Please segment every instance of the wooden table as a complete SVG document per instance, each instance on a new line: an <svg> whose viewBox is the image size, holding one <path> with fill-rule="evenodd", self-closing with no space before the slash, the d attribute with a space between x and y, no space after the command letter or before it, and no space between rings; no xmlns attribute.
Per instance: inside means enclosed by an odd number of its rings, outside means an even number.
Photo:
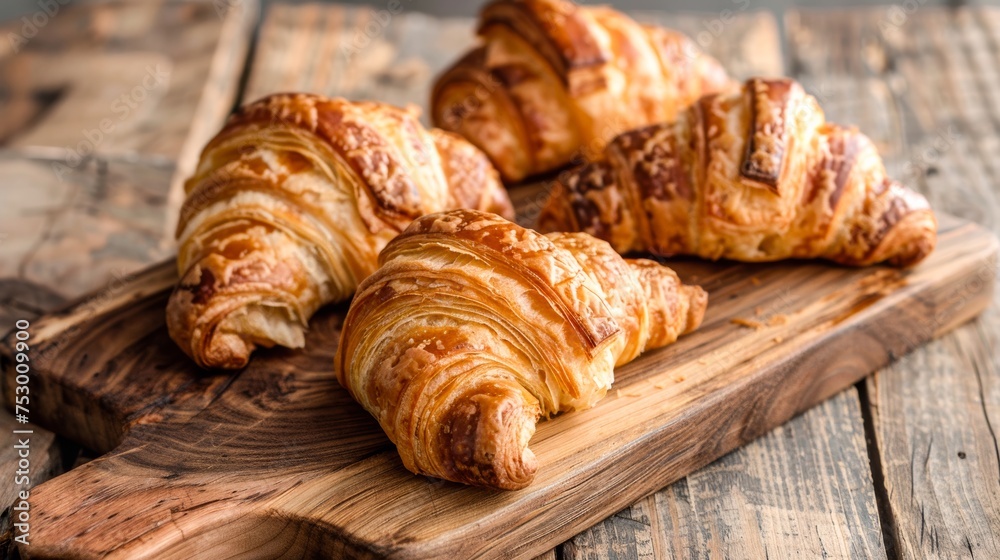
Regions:
<svg viewBox="0 0 1000 560"><path fill-rule="evenodd" d="M160 0L141 4L115 1L64 7L25 42L0 41L0 172L6 183L0 191L0 332L90 290L117 291L125 275L170 255L181 182L189 173L201 148L235 104L278 90L301 90L424 105L434 74L473 42L471 20L432 18L405 10L386 19L370 9L327 5L274 5L260 15L255 0ZM755 442L614 515L545 555L549 558L796 557L1000 557L1000 315L997 302L983 316L919 350ZM892 174L926 194L936 208L1000 230L1000 139L1000 11L987 9L946 10L902 5L890 8L785 13L783 31L771 14L743 12L701 15L635 14L689 32L737 76L787 74L796 77L818 98L832 121L857 124L877 142ZM89 453L35 426L32 484L37 484L89 459ZM0 448L0 473L14 472L14 449ZM7 412L1 412L0 431L20 427ZM3 37L23 33L21 21L0 28ZM2 506L13 503L12 486L0 486Z"/></svg>

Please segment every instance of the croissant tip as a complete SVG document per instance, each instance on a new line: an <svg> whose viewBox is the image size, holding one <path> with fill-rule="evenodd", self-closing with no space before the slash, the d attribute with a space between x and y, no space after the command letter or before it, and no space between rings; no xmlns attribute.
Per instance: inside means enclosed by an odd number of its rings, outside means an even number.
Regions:
<svg viewBox="0 0 1000 560"><path fill-rule="evenodd" d="M707 308L708 300L708 293L702 287L695 285L685 285L684 287L689 299L689 304L686 325L681 334L686 334L695 330L701 326Z"/></svg>
<svg viewBox="0 0 1000 560"><path fill-rule="evenodd" d="M234 334L227 334L221 336L217 335L210 338L203 349L195 355L195 359L201 367L208 369L221 369L230 370L241 369L247 366L255 345Z"/></svg>
<svg viewBox="0 0 1000 560"><path fill-rule="evenodd" d="M910 190L909 194L917 201L914 205L920 208L907 214L890 228L873 252L877 260L882 260L888 265L900 268L910 268L917 265L932 253L936 245L937 237L937 220L923 196L915 195Z"/></svg>
<svg viewBox="0 0 1000 560"><path fill-rule="evenodd" d="M454 401L440 424L449 427L438 435L445 440L445 469L440 475L457 482L506 490L522 489L532 482L538 467L537 458L527 446L540 414L537 403L526 402L509 387L496 387L507 394L507 398L497 399L497 395L487 393L477 394Z"/></svg>
<svg viewBox="0 0 1000 560"><path fill-rule="evenodd" d="M899 251L886 262L892 266L902 268L912 268L924 260L934 249L936 245L936 236L932 235L924 235L902 246Z"/></svg>

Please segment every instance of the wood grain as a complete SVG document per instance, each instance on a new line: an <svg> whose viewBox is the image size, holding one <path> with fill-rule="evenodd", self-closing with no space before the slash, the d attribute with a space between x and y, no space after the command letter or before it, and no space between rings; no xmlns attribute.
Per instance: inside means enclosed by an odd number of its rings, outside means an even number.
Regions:
<svg viewBox="0 0 1000 560"><path fill-rule="evenodd" d="M0 449L0 472L7 473L12 478L0 488L0 545L0 559L14 558L13 542L14 532L11 509L16 503L19 491L28 489L68 470L79 454L79 449L53 433L34 424L21 425L9 411L4 410L0 412L0 433L12 434L13 430L30 430L30 454L29 485L15 485L13 478L18 468L19 450L12 447L16 442L11 438L11 444ZM16 321L22 319L31 320L63 303L62 298L43 287L15 279L0 280L0 332L4 336L13 329ZM0 244L0 255L3 248Z"/></svg>
<svg viewBox="0 0 1000 560"><path fill-rule="evenodd" d="M534 484L522 492L502 493L437 482L408 474L376 424L334 382L329 367L344 306L327 308L314 319L305 351L264 351L242 372L212 375L201 372L171 344L163 327L163 305L176 274L169 262L135 278L122 291L103 295L36 324L35 384L39 398L34 411L41 422L107 454L35 489L36 524L31 551L36 557L189 558L254 552L255 556L333 554L410 557L530 556L541 553L599 520L691 472L856 382L869 372L931 337L966 321L988 303L992 291L964 292L957 281L996 257L997 238L972 225L945 221L938 250L920 267L907 273L883 268L848 269L806 262L759 266L681 261L675 267L707 288L713 301L703 328L663 351L651 352L617 372L616 390L592 410L570 413L540 424L531 444L542 465ZM732 325L731 317L751 316L760 305L780 310L786 322L760 331ZM931 312L945 320L934 329L922 328Z"/></svg>
<svg viewBox="0 0 1000 560"><path fill-rule="evenodd" d="M128 274L167 254L161 243L164 195L170 178L169 168L119 162L100 164L92 159L59 179L51 170L51 161L11 156L9 152L0 156L0 171L7 180L0 194L0 238L0 332L7 334L19 319L31 320L62 305L67 298L74 298L95 290L111 291L120 288ZM7 483L0 497L0 509L12 506L17 491L28 489L68 470L79 456L79 449L62 438L35 425L21 426L6 409L0 415L0 431L10 434L13 429L31 429L30 485L24 486ZM0 471L13 477L19 457L12 444L0 449ZM0 525L0 558L4 558L14 535L9 529L9 516L4 516Z"/></svg>
<svg viewBox="0 0 1000 560"><path fill-rule="evenodd" d="M642 500L569 540L562 548L564 558L730 558L885 558L878 515L872 491L857 393L852 387L757 440L657 493Z"/></svg>
<svg viewBox="0 0 1000 560"><path fill-rule="evenodd" d="M156 166L145 163L88 161L60 176L52 171L53 160L24 158L0 154L0 172L5 178L5 188L0 191L0 232L6 235L0 246L0 278L16 279L22 286L39 285L66 298L74 298L99 288L119 285L126 275L169 255L172 250L163 240L167 188L174 172L173 165ZM29 294L31 289L20 289Z"/></svg>
<svg viewBox="0 0 1000 560"><path fill-rule="evenodd" d="M231 109L238 79L242 70L256 3L252 0L240 0L240 8L219 12L217 2L157 0L139 3L114 0L65 6L14 53L6 40L0 57L0 91L4 92L0 107L11 118L5 121L4 144L8 148L64 150L86 140L83 132L99 128L101 119L113 120L114 128L93 150L99 156L146 156L169 162L183 161L185 150L200 149ZM4 23L3 35L23 36L21 20Z"/></svg>
<svg viewBox="0 0 1000 560"><path fill-rule="evenodd" d="M826 90L828 115L846 122L863 123L887 156L887 165L912 185L925 193L935 207L1000 231L1000 173L995 164L995 149L1000 143L1000 111L998 107L1000 10L972 8L949 11L921 6L916 12L885 8L867 10L792 12L787 20L793 69L816 90ZM977 319L871 377L863 388L874 446L872 453L887 528L886 539L894 553L905 558L940 557L995 557L1000 555L1000 455L995 429L1000 421L1000 356L997 352L1000 309L995 302ZM993 282L994 269L979 269L962 281L969 292Z"/></svg>
<svg viewBox="0 0 1000 560"><path fill-rule="evenodd" d="M0 516L0 559L16 558L13 543L15 533L13 523L18 522L11 517L17 514L10 509L20 501L18 493L66 472L79 454L79 449L56 435L33 424L19 424L12 415L5 410L0 413L0 431L5 434L11 434L13 430L32 430L31 434L10 436L10 444L0 450L0 468L11 477L0 490L0 504L3 504L3 512ZM21 486L13 483L14 474L18 469L18 450L13 447L17 443L16 438L29 438L31 467L30 484Z"/></svg>
<svg viewBox="0 0 1000 560"><path fill-rule="evenodd" d="M197 152L232 108L256 9L256 0L222 3L205 0L131 3L115 1L66 6L52 2L56 10L34 34L24 35L23 21L5 23L0 30L5 38L0 49L0 109L5 117L0 126L0 170L6 181L0 192L0 332L6 333L17 319L31 319L68 299L96 290L116 290L127 274L169 254L173 223L165 214L168 192L192 169ZM38 484L70 468L79 459L79 449L44 429L31 426L31 485ZM0 468L5 474L16 471L16 450L9 446L0 451ZM9 483L0 497L0 507L8 508L18 487ZM4 515L0 548L4 558L12 536ZM0 417L0 431L23 427L5 411Z"/></svg>
<svg viewBox="0 0 1000 560"><path fill-rule="evenodd" d="M114 0L61 6L35 34L25 34L23 21L6 22L0 29L4 38L21 37L25 42L5 41L0 50L0 109L6 117L0 127L0 145L15 154L51 159L49 167L67 172L76 171L89 160L145 162L158 167L174 168L169 186L175 205L180 203L182 180L192 172L200 149L217 130L233 106L257 12L257 0L158 0L140 3ZM172 231L165 230L161 234L172 240ZM166 219L173 224L174 213Z"/></svg>

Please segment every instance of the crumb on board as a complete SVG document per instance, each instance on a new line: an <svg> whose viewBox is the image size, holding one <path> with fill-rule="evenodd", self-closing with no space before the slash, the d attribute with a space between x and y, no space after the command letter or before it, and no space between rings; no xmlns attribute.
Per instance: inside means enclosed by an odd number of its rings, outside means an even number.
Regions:
<svg viewBox="0 0 1000 560"><path fill-rule="evenodd" d="M660 389L661 390L665 388L665 386L664 385L660 383L653 384L656 389Z"/></svg>
<svg viewBox="0 0 1000 560"><path fill-rule="evenodd" d="M757 276L753 276L749 279L752 285L757 286L761 285L761 281Z"/></svg>
<svg viewBox="0 0 1000 560"><path fill-rule="evenodd" d="M705 358L700 358L696 361L700 364L703 365L705 365L709 363L707 359Z"/></svg>
<svg viewBox="0 0 1000 560"><path fill-rule="evenodd" d="M779 343L783 342L783 337L779 336L775 336L772 340L776 343L781 344Z"/></svg>
<svg viewBox="0 0 1000 560"><path fill-rule="evenodd" d="M776 326L783 325L787 324L788 320L787 316L783 314L776 314L768 319L767 324L769 326Z"/></svg>
<svg viewBox="0 0 1000 560"><path fill-rule="evenodd" d="M766 325L765 324L755 320L737 317L730 319L730 323L738 325L743 327L750 328L757 330L763 329Z"/></svg>
<svg viewBox="0 0 1000 560"><path fill-rule="evenodd" d="M674 377L673 379L676 383L680 383L684 381L685 381L686 378L683 376L679 376L681 375Z"/></svg>

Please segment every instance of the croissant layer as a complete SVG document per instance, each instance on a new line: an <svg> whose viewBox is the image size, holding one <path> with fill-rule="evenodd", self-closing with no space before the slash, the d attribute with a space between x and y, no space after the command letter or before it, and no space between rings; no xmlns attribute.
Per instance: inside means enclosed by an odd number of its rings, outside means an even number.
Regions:
<svg viewBox="0 0 1000 560"><path fill-rule="evenodd" d="M679 111L705 93L723 89L730 81L717 61L699 51L692 41L680 33L653 26L645 26L606 6L583 7L566 0L498 0L487 5L480 14L479 31L483 44L465 55L439 77L432 93L432 115L436 125L462 134L489 156L506 180L513 181L564 166L576 158L598 153L611 138L627 129L674 118Z"/></svg>
<svg viewBox="0 0 1000 560"><path fill-rule="evenodd" d="M873 142L855 129L827 123L817 101L792 80L754 78L732 93L706 95L672 122L652 125L629 131L612 140L598 160L561 174L540 214L538 226L541 231L583 231L610 242L619 252L644 251L660 255L690 254L712 259L724 258L745 261L769 261L792 258L822 258L846 265L862 266L882 262L904 267L916 264L935 248L937 223L926 198L889 178Z"/></svg>
<svg viewBox="0 0 1000 560"><path fill-rule="evenodd" d="M478 149L450 132L423 129L413 112L378 103L363 103L303 94L281 94L268 97L242 108L205 148L195 174L185 183L186 195L177 229L179 283L167 306L167 323L172 339L202 367L238 368L246 364L255 346L302 347L308 320L321 305L350 298L359 282L375 270L379 251L414 219L429 212L465 207L512 215L512 207L490 163Z"/></svg>
<svg viewBox="0 0 1000 560"><path fill-rule="evenodd" d="M385 248L380 257L380 268L361 284L345 320L335 362L339 382L378 420L410 471L468 484L515 490L531 482L538 464L528 445L538 420L561 411L591 407L606 393L613 380L613 367L629 362L643 351L665 345L701 324L707 294L698 287L683 285L671 270L649 260L623 260L607 243L580 233L542 235L488 213L458 210L421 217Z"/></svg>

